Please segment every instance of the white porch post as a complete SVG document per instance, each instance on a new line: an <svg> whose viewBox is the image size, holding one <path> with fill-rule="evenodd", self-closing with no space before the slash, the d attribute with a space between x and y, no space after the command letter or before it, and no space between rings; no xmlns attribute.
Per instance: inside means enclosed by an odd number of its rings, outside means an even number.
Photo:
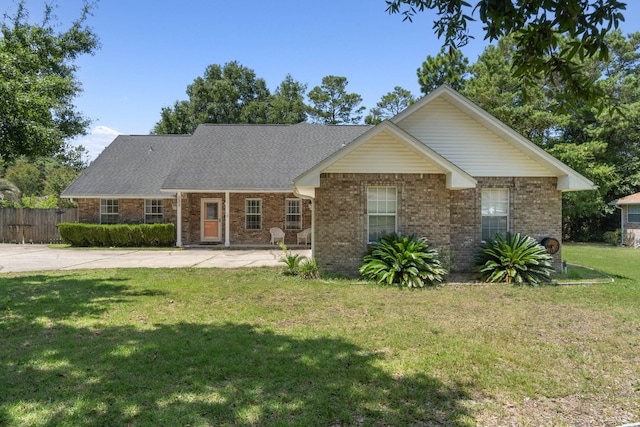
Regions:
<svg viewBox="0 0 640 427"><path fill-rule="evenodd" d="M181 237L182 231L182 192L177 192L176 198L177 196L176 210L177 208L176 231L177 235L176 244L177 247L182 247L182 235Z"/></svg>
<svg viewBox="0 0 640 427"><path fill-rule="evenodd" d="M230 194L227 190L227 192L225 192L225 247L229 247L230 245Z"/></svg>

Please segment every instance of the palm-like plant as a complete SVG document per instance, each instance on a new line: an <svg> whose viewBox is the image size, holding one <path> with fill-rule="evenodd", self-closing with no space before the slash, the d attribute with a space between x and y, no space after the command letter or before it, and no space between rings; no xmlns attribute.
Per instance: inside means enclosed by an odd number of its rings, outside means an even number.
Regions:
<svg viewBox="0 0 640 427"><path fill-rule="evenodd" d="M294 276L298 274L301 263L307 258L299 254L293 254L282 241L277 244L280 246L284 253L279 259L279 261L285 264L286 268L283 274Z"/></svg>
<svg viewBox="0 0 640 427"><path fill-rule="evenodd" d="M502 282L520 284L526 283L533 284L550 281L550 275L553 271L552 258L547 252L545 248L529 236L507 233L505 237L497 235L495 240L489 240L482 244L480 250L473 260L476 268L476 277L486 282Z"/></svg>
<svg viewBox="0 0 640 427"><path fill-rule="evenodd" d="M396 233L392 233L382 237L379 242L373 244L371 249L364 257L364 263L359 270L364 277L375 280L381 284L395 285L411 287L423 287L427 284L431 285L443 281L447 271L440 262L437 251L430 249L426 239L417 237L413 235L407 236L401 236Z"/></svg>

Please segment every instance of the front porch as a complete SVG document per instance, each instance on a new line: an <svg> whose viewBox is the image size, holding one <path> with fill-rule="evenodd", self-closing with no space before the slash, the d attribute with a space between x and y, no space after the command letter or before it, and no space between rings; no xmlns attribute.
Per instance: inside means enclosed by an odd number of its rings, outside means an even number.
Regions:
<svg viewBox="0 0 640 427"><path fill-rule="evenodd" d="M298 239L298 234L312 227L312 213L310 202L297 196L290 191L261 193L257 192L177 192L176 225L177 236L176 247L200 247L222 249L259 249L280 248L272 243L271 228L277 228L284 232L284 242L288 248L311 248L311 238L309 237L306 245Z"/></svg>

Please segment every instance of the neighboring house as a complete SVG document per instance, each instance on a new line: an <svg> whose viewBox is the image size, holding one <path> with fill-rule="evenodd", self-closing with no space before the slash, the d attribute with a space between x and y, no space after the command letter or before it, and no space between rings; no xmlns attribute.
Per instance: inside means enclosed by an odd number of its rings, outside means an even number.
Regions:
<svg viewBox="0 0 640 427"><path fill-rule="evenodd" d="M631 195L615 200L609 204L621 209L621 244L632 247L640 248L640 193L636 193Z"/></svg>
<svg viewBox="0 0 640 427"><path fill-rule="evenodd" d="M270 227L283 228L287 245L296 243L296 233L311 226L313 255L323 271L355 275L369 243L392 231L426 237L433 246L453 254L454 270L470 270L475 252L483 239L508 231L529 235L539 240L548 237L561 238L562 222L561 192L594 189L591 182L447 86L442 86L391 119L376 126L334 126L303 123L292 125L200 125L192 136L119 136L61 195L78 201L80 222L141 222L170 221L177 224L177 246L219 243L227 246L270 243ZM560 251L553 256L556 266L561 265Z"/></svg>

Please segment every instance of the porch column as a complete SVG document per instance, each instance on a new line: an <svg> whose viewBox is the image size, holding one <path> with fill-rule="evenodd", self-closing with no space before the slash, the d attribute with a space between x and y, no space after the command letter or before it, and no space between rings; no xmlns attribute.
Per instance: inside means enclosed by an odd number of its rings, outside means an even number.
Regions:
<svg viewBox="0 0 640 427"><path fill-rule="evenodd" d="M177 196L176 210L177 208L176 231L177 234L176 239L176 247L182 247L182 235L181 237L182 231L182 192L177 192L176 198Z"/></svg>
<svg viewBox="0 0 640 427"><path fill-rule="evenodd" d="M225 243L225 247L229 247L230 245L230 194L229 192L225 192Z"/></svg>

